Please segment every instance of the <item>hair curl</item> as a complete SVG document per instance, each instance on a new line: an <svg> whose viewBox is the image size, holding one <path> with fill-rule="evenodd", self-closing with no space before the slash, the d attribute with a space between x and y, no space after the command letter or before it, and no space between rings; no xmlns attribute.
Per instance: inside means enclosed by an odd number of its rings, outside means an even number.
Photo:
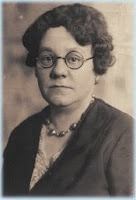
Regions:
<svg viewBox="0 0 136 200"><path fill-rule="evenodd" d="M37 56L40 43L43 36L49 28L57 27L62 26L66 28L80 45L83 46L91 44L92 46L92 50L94 58L93 60L94 64L94 72L99 75L103 74L107 71L108 67L113 66L115 59L111 52L113 49L112 38L107 29L107 25L104 17L102 13L95 9L95 8L76 3L71 5L62 5L44 13L27 29L22 38L23 44L28 51L28 53L26 61L26 65L29 66L34 67L36 63L35 59Z"/></svg>

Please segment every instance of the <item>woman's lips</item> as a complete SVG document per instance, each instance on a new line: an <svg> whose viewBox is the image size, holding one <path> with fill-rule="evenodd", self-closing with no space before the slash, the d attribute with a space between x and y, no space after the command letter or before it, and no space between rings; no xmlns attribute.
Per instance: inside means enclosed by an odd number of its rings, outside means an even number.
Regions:
<svg viewBox="0 0 136 200"><path fill-rule="evenodd" d="M73 89L71 87L63 85L52 85L54 86L50 86L50 88L68 88Z"/></svg>

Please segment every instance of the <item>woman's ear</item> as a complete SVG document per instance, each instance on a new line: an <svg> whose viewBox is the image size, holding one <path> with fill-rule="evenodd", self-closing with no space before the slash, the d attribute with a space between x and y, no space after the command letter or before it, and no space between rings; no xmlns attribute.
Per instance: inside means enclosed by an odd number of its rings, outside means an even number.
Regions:
<svg viewBox="0 0 136 200"><path fill-rule="evenodd" d="M97 75L96 74L95 79L94 85L97 85L99 82L99 78L101 77Z"/></svg>

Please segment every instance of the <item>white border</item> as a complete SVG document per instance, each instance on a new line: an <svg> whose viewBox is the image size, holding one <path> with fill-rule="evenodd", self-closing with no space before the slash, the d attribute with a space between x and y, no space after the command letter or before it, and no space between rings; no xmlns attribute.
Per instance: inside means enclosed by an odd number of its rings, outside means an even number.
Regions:
<svg viewBox="0 0 136 200"><path fill-rule="evenodd" d="M38 3L49 2L56 3L76 2L83 3L81 2L88 3L113 3L133 3L134 7L133 11L134 13L134 47L133 45L134 51L133 50L134 60L134 84L134 88L133 86L134 92L134 98L133 102L134 108L134 116L136 120L136 117L136 72L136 0L95 0L91 1L91 0L86 1L82 0L70 0L72 1L66 0L60 0L62 1L56 0L39 0L41 1L35 0L10 0L3 0L5 1L0 0L0 115L1 113L0 122L0 139L1 143L0 154L1 156L0 163L2 167L2 154L3 154L2 150L2 146L3 136L2 138L3 130L2 124L3 118L3 114L2 110L3 106L3 97L2 99L3 91L2 80L3 76L2 69L2 37L3 39L2 32L2 3L10 3L14 2L19 3L25 2L26 3L34 3L32 2ZM109 199L124 200L129 200L136 199L136 195L135 193L133 197L15 197L3 197L2 194L2 178L1 179L0 190L0 199L7 199L5 200L12 199L19 199L23 200L30 199L36 199L34 200L41 199L47 199L51 200L58 199L75 199L79 200L83 199L96 200L105 200ZM136 172L136 122L134 125L134 155L135 153L134 160L134 171ZM136 194L136 174L135 172L134 174L134 190ZM1 176L2 177L2 170L0 170L0 178Z"/></svg>

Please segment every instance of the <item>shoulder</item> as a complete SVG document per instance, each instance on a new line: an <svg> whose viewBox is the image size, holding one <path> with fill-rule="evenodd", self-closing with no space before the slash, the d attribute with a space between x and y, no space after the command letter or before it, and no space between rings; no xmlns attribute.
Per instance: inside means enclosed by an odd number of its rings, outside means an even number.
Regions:
<svg viewBox="0 0 136 200"><path fill-rule="evenodd" d="M14 144L14 145L16 144L20 144L25 143L30 140L31 140L32 136L33 138L33 133L39 130L44 119L44 117L48 109L48 107L45 108L39 112L34 114L31 116L30 116L19 124L18 126L14 128L9 137L8 143L7 146Z"/></svg>
<svg viewBox="0 0 136 200"><path fill-rule="evenodd" d="M96 99L97 103L96 102L97 106L97 111L102 118L105 114L109 120L109 121L112 125L117 127L121 129L126 129L127 127L130 128L128 127L133 127L134 120L133 117L126 113L121 111L118 109L112 106L100 99Z"/></svg>
<svg viewBox="0 0 136 200"><path fill-rule="evenodd" d="M113 162L113 159L116 160L117 160L121 167L123 165L120 163L122 158L125 157L126 159L125 163L126 161L127 163L127 158L130 157L128 158L132 157L133 153L133 146L134 126L134 120L131 116L104 102L103 100L97 99L97 107L98 113L96 114L100 115L103 120L105 114L107 117L107 121L103 123L104 125L101 130L102 130L103 134L105 134L105 139L103 143L104 154L107 159L106 158L107 162L110 158ZM118 160L120 157L120 162ZM128 156L125 155L130 155L127 157Z"/></svg>
<svg viewBox="0 0 136 200"><path fill-rule="evenodd" d="M100 99L96 99L96 100L93 117L96 120L93 120L93 126L94 130L96 126L96 129L98 129L97 134L99 139L98 140L98 144L100 144L103 146L104 152L108 152L108 156L110 155L110 151L111 153L115 147L116 149L117 144L119 143L119 146L128 146L128 143L130 143L132 147L134 145L132 144L134 132L133 130L134 122L133 118L129 115L108 104L102 100ZM124 144L120 145L123 142L119 142L124 140ZM99 128L99 129L97 128L98 126ZM96 133L95 136L96 138Z"/></svg>

